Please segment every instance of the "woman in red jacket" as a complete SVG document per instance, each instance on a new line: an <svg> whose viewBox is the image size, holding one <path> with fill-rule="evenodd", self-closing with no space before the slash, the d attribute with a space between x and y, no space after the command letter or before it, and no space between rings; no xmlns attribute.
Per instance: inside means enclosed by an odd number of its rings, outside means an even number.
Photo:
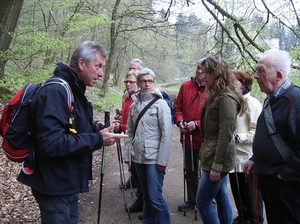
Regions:
<svg viewBox="0 0 300 224"><path fill-rule="evenodd" d="M124 82L126 89L123 96L122 101L122 115L120 123L119 122L115 123L114 127L114 131L118 133L124 132L125 133L126 131L128 114L129 114L131 104L133 103L133 98L132 100L131 95L135 93L135 92L138 88L137 83L137 77L136 79L137 74L136 70L130 70L127 74Z"/></svg>

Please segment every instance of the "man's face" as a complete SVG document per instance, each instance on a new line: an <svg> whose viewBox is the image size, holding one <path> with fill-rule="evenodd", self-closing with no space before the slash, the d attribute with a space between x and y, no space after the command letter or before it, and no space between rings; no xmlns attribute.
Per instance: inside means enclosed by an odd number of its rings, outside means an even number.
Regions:
<svg viewBox="0 0 300 224"><path fill-rule="evenodd" d="M138 81L138 85L140 89L141 92L149 92L153 91L154 87L154 80L153 76L149 75L141 75L140 77L139 75Z"/></svg>
<svg viewBox="0 0 300 224"><path fill-rule="evenodd" d="M96 59L89 64L88 64L82 59L79 60L79 67L81 71L80 75L79 73L79 78L84 81L84 82L87 86L91 86L91 87L95 85L98 79L104 76L104 71L103 71L105 64L105 59L100 54L96 54Z"/></svg>
<svg viewBox="0 0 300 224"><path fill-rule="evenodd" d="M135 62L131 62L129 67L129 71L132 70L140 70L141 68L139 63Z"/></svg>
<svg viewBox="0 0 300 224"><path fill-rule="evenodd" d="M270 55L269 57L265 57L264 59L259 60L256 66L256 70L254 76L255 80L256 79L261 91L269 95L277 88L277 73L273 66L271 65L270 60L271 60Z"/></svg>
<svg viewBox="0 0 300 224"><path fill-rule="evenodd" d="M203 73L203 70L200 63L197 63L196 72L196 78L199 84L203 86L207 85L206 84L205 81L205 77Z"/></svg>

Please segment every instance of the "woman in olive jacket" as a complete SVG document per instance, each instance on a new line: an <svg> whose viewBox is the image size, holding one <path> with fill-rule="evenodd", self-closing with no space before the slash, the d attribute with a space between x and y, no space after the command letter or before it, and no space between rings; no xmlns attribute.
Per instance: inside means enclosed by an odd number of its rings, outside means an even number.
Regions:
<svg viewBox="0 0 300 224"><path fill-rule="evenodd" d="M235 85L235 78L226 62L221 58L217 56L212 56L204 59L201 63L201 69L205 76L206 85L208 90L204 103L201 116L201 133L203 140L199 155L202 168L202 175L199 184L196 199L196 204L200 212L204 224L208 223L213 224L225 223L232 224L232 209L227 189L228 173L233 169L235 162L235 143L233 139L237 116L244 113L246 109L243 97L239 92ZM217 201L217 214L212 205L213 199Z"/></svg>

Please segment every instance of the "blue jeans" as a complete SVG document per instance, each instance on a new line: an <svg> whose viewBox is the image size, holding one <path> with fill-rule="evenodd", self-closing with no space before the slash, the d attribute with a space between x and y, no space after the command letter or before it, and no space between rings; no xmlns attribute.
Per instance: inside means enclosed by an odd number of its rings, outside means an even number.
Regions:
<svg viewBox="0 0 300 224"><path fill-rule="evenodd" d="M32 189L33 196L34 196L39 206L41 214L41 220L42 224L51 224L55 223L56 224L60 223L67 224L71 224L78 223L79 214L78 209L78 193L76 193L69 195L58 195L60 196L47 195L40 193Z"/></svg>
<svg viewBox="0 0 300 224"><path fill-rule="evenodd" d="M168 207L162 195L163 179L164 181L165 170L159 171L156 164L144 164L134 163L138 176L143 194L143 223L148 224L170 224L171 222Z"/></svg>
<svg viewBox="0 0 300 224"><path fill-rule="evenodd" d="M233 215L231 203L228 194L228 189L227 185L228 179L228 173L221 173L220 180L214 182L210 181L210 171L202 170L202 175L200 180L196 197L196 204L200 212L202 220L204 224L232 224L233 219ZM213 199L216 199L217 207L218 215L212 205L213 203Z"/></svg>

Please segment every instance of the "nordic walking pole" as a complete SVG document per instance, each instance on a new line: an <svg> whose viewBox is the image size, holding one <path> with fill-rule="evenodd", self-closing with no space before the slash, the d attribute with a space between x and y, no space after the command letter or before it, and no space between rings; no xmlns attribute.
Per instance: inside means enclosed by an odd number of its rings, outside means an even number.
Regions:
<svg viewBox="0 0 300 224"><path fill-rule="evenodd" d="M241 193L239 184L239 180L236 168L236 165L234 168L235 174L238 193L239 203L240 210L239 215L242 222L243 224L244 222L244 217L242 203L241 197ZM246 177L245 181L248 182L247 178Z"/></svg>
<svg viewBox="0 0 300 224"><path fill-rule="evenodd" d="M130 213L129 206L127 206L127 191L125 177L123 162L123 160L122 156L120 140L118 140L117 143L117 149L119 165L120 171L120 175L122 187L123 194L124 200L124 204L125 208L127 211L129 219L130 219Z"/></svg>
<svg viewBox="0 0 300 224"><path fill-rule="evenodd" d="M253 173L253 190L254 202L254 206L255 222L253 223L258 224L258 192L257 179L257 175L254 171Z"/></svg>
<svg viewBox="0 0 300 224"><path fill-rule="evenodd" d="M103 182L104 172L105 162L106 146L103 146L102 156L101 165L101 171L100 188L99 195L98 212L98 221L97 223L99 224L100 222L101 205L102 196ZM110 111L105 111L105 128L110 126Z"/></svg>
<svg viewBox="0 0 300 224"><path fill-rule="evenodd" d="M186 206L186 180L185 182L186 178L186 167L185 152L186 151L185 146L185 133L183 133L182 137L182 141L183 157L183 175L184 179L183 177L184 183L184 206L183 208L184 216L186 216L186 209L187 211Z"/></svg>
<svg viewBox="0 0 300 224"><path fill-rule="evenodd" d="M190 133L190 143L191 151L190 149L191 153L192 168L193 178L193 186L194 196L196 197L195 181L194 172L195 171L194 166L194 161L193 144L192 133ZM195 220L197 220L197 207L196 204L194 209L195 211ZM194 201L196 201L195 199L194 197Z"/></svg>

